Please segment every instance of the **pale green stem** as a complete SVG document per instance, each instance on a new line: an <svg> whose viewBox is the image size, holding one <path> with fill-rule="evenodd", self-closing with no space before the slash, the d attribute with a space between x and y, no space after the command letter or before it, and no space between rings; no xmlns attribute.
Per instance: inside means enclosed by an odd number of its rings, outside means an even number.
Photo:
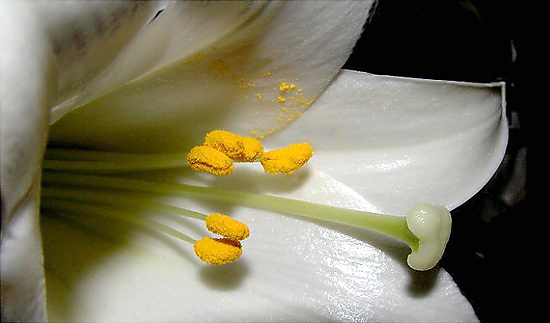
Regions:
<svg viewBox="0 0 550 323"><path fill-rule="evenodd" d="M95 190L82 190L81 188L68 190L64 189L48 187L43 187L41 193L42 198L49 198L80 201L83 202L91 202L103 205L115 204L121 206L132 208L137 207L145 207L165 213L170 214L174 214L204 221L206 217L204 214L186 209L153 201L132 196L126 192L121 192L117 193L111 192L103 192Z"/></svg>
<svg viewBox="0 0 550 323"><path fill-rule="evenodd" d="M112 209L108 209L87 204L84 204L71 201L46 198L41 198L41 207L44 209L72 213L72 214L96 216L98 215L119 220L122 221L131 223L169 235L179 240L194 244L196 240L172 228L153 221L151 221L138 217L132 216L122 212Z"/></svg>
<svg viewBox="0 0 550 323"><path fill-rule="evenodd" d="M408 244L413 251L418 250L419 240L409 229L405 217L394 216L362 211L352 210L285 198L252 193L183 184L155 182L131 179L58 172L44 172L43 179L44 184L63 185L70 185L94 187L136 191L180 196L198 199L217 201L275 212L307 217L332 222L345 224L377 231L391 236Z"/></svg>
<svg viewBox="0 0 550 323"><path fill-rule="evenodd" d="M42 165L42 169L55 170L78 171L111 173L120 172L128 172L189 167L185 154L178 153L172 154L132 154L98 151L92 151L72 149L53 149L47 149Z"/></svg>

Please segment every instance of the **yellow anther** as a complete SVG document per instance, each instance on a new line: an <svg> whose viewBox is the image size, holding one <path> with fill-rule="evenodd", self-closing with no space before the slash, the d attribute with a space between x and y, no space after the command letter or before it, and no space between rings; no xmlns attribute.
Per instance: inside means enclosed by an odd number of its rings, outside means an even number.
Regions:
<svg viewBox="0 0 550 323"><path fill-rule="evenodd" d="M259 158L259 157L263 152L263 147L257 139L251 137L241 136L222 130L214 130L206 135L205 138L204 145L211 147L223 153L233 160L240 162L252 162Z"/></svg>
<svg viewBox="0 0 550 323"><path fill-rule="evenodd" d="M242 255L242 247L239 241L224 238L222 239L214 239L206 237L194 243L194 251L198 258L205 262L215 265L223 265L237 260Z"/></svg>
<svg viewBox="0 0 550 323"><path fill-rule="evenodd" d="M240 155L234 160L241 162L252 162L258 159L262 155L263 151L263 147L260 141L252 137L242 136L243 149Z"/></svg>
<svg viewBox="0 0 550 323"><path fill-rule="evenodd" d="M265 172L272 174L287 173L285 174L291 173L304 165L312 157L313 153L312 147L307 143L303 143L299 144L296 144L280 149L267 152L263 154L260 160Z"/></svg>
<svg viewBox="0 0 550 323"><path fill-rule="evenodd" d="M206 217L206 226L208 230L212 232L233 240L243 240L249 236L249 229L246 225L227 216L222 214L217 213L213 213Z"/></svg>
<svg viewBox="0 0 550 323"><path fill-rule="evenodd" d="M227 131L221 130L215 130L208 133L205 137L204 141L204 145L211 147L223 153L232 159L237 155L238 157L243 148L242 143L241 136L232 133Z"/></svg>
<svg viewBox="0 0 550 323"><path fill-rule="evenodd" d="M196 146L187 154L187 161L191 168L197 171L209 173L220 176L230 174L233 172L234 166L230 158L223 153L211 147L203 146Z"/></svg>

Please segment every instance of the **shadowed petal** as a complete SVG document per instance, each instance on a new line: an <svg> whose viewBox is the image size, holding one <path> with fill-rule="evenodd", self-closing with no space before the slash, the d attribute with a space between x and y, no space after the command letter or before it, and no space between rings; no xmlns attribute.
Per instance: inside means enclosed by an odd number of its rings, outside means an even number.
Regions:
<svg viewBox="0 0 550 323"><path fill-rule="evenodd" d="M0 6L0 23L2 32L0 36L0 112L1 116L0 139L2 218L2 319L7 321L18 320L46 321L44 283L39 226L39 188L40 164L47 136L51 105L56 96L71 92L72 85L86 83L86 78L102 67L118 44L104 45L100 54L96 33L90 33L95 23L101 22L105 28L109 26L108 17L116 16L115 11L136 5L128 2L122 3L43 2L1 1ZM110 21L118 27L103 31L120 42L128 38L128 32L122 38L127 25ZM74 30L86 38L72 38ZM94 63L90 65L90 56L94 56ZM87 47L91 43L95 50Z"/></svg>
<svg viewBox="0 0 550 323"><path fill-rule="evenodd" d="M112 150L188 150L205 133L217 127L241 134L253 133L260 136L278 130L300 114L322 92L345 61L361 31L369 12L370 2L300 2L275 2L250 8L243 5L246 10L236 11L234 6L227 2L216 3L180 2L173 8L168 7L150 26L151 30L163 25L176 24L182 28L161 28L176 41L188 37L188 47L179 47L172 44L150 45L162 53L166 50L174 55L160 56L161 65L155 65L145 74L128 82L67 115L52 126L52 142ZM106 84L112 84L110 76L126 78L126 71L133 73L132 67L120 74L107 70L104 77ZM136 50L132 50L119 64L132 66ZM281 83L295 84L293 89L281 90ZM214 24L205 17L219 17L220 24ZM228 9L234 19L223 18ZM122 70L117 65L112 70Z"/></svg>

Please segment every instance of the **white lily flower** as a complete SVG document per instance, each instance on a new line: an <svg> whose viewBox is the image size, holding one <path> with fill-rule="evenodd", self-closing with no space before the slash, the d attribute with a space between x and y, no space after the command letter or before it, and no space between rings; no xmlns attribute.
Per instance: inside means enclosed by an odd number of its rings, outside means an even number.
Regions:
<svg viewBox="0 0 550 323"><path fill-rule="evenodd" d="M299 142L309 142L316 153L305 168L285 176L265 175L256 164L238 165L231 176L220 178L179 169L139 174L132 177L166 183L181 183L273 195L351 209L404 216L417 203L429 203L452 209L469 199L490 179L501 161L508 137L500 84L471 84L390 77L340 70L367 20L372 1L342 2L305 1L293 2L37 2L5 1L0 3L1 42L1 81L2 274L2 318L7 320L128 321L273 321L323 320L354 321L476 321L475 313L447 273L439 268L423 274L411 270L406 263L408 248L380 234L355 228L251 209L243 205L227 205L197 198L164 196L153 199L201 212L225 212L249 224L251 232L241 260L218 268L197 261L189 244L103 217L91 218L82 224L39 216L41 164L46 143L119 152L185 152L201 142L204 134L217 128L261 138L266 148L274 149ZM176 221L168 227L183 227L202 237L206 231L191 222ZM138 212L148 219L159 216L145 207ZM161 7L164 12L152 20Z"/></svg>

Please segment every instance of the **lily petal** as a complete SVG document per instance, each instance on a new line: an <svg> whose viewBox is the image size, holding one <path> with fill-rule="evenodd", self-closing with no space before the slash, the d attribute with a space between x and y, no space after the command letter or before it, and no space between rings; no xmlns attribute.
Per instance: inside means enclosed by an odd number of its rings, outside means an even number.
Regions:
<svg viewBox="0 0 550 323"><path fill-rule="evenodd" d="M238 262L222 268L197 265L190 249L146 237L138 231L119 228L118 237L132 237L108 243L98 234L90 236L58 221L47 221L44 229L48 244L46 257L52 284L49 294L61 303L51 305L53 314L58 309L70 309L69 313L58 313L62 318L72 320L197 320L204 321L235 320L270 321L323 320L378 321L476 321L473 310L447 273L441 269L420 273L412 271L404 264L409 249L383 236L361 230L220 204L175 198L166 201L206 213L214 210L229 214L249 224L252 236L244 242L245 254ZM397 215L409 204L419 200L439 203L451 207L475 192L490 176L498 164L506 142L506 126L499 85L473 85L406 79L344 71L307 113L308 117L297 120L282 132L269 138L265 143L273 147L303 140L310 141L317 151L307 167L285 177L265 175L258 165L240 165L231 177L220 179L197 173L165 172L151 176L165 180L266 193L356 209L394 211ZM381 167L374 156L379 158L386 156L388 165L404 152L422 166L407 164ZM444 155L461 156L465 146L471 151L454 164L440 160ZM425 167L452 177L450 184L435 176L427 176ZM97 249L84 263L72 259ZM204 229L188 225L199 237ZM64 240L78 238L79 245L71 244ZM423 176L424 180L418 185L412 180ZM395 185L383 185L382 177ZM445 185L461 188L455 192ZM369 180L369 175L381 180ZM405 173L400 167L409 167ZM346 115L349 108L354 114Z"/></svg>
<svg viewBox="0 0 550 323"><path fill-rule="evenodd" d="M11 221L2 226L1 272L2 278L2 321L46 321L47 316L45 303L46 299L41 236L39 224L39 194L40 182L38 176L32 185L32 189L26 194L24 199L19 204L13 214Z"/></svg>
<svg viewBox="0 0 550 323"><path fill-rule="evenodd" d="M46 219L43 224L47 268L49 309L52 318L73 321L341 321L423 321L475 321L473 310L447 273L441 270L420 274L411 271L405 264L406 249L378 235L371 235L359 230L321 225L294 218L238 207L225 207L215 204L177 199L173 203L180 203L189 208L203 211L216 209L233 215L248 224L252 235L243 242L245 254L239 261L220 268L202 264L194 258L191 246L167 240L149 232L98 219L89 219L90 225L103 227L102 231L91 231L82 226ZM344 191L330 192L331 187L339 183L325 177L311 176L303 185L294 175L291 181L296 187L289 195L302 200L312 192L327 192L308 199L332 203L342 203L355 208L367 207L356 195ZM199 237L207 230L186 223L186 230ZM112 237L104 235L107 226L115 232ZM259 180L253 184L264 183L264 188L269 186L269 180ZM235 181L244 179L237 175Z"/></svg>
<svg viewBox="0 0 550 323"><path fill-rule="evenodd" d="M401 265L402 248L396 247L389 256L383 237L384 252L363 241L363 232L347 231L343 228L326 228L314 223L236 208L231 210L252 221L261 237L251 248L250 258L260 262L249 266L245 260L221 271L206 269L188 260L188 251L178 246L166 249L166 242L141 236L134 238L135 230L118 228L123 234L117 239L103 237L54 221L45 220L46 257L51 294L70 286L69 293L51 298L61 303L51 305L53 313L73 319L126 320L159 320L157 311L161 311L165 320L226 320L228 315L237 320L286 320L293 319L382 320L417 319L474 320L473 312L448 275L441 270L429 277L416 276L404 283L410 272ZM179 149L199 140L186 132L203 133L217 126L238 132L253 130L263 135L283 126L294 117L280 118L282 110L275 103L282 91L278 86L283 82L294 82L303 89L303 97L294 96L284 107L296 115L302 112L332 78L348 53L334 52L319 60L313 59L313 66L335 66L335 70L327 73L325 78L316 73L279 63L272 65L270 59L252 59L250 70L229 75L221 62L247 48L230 39L220 45L224 53L193 66L196 55L173 59L171 54L160 60L164 65L159 68L154 65L141 77L124 84L115 92L103 92L111 83L92 80L79 98L86 105L70 114L54 126L54 137L59 143L80 144L91 148L126 149L124 142L137 138L126 136L138 130L148 139L140 141L144 150ZM309 178L293 177L288 188L295 197L362 209L401 211L415 198L435 192L434 201L450 206L458 205L486 181L494 169L505 141L502 110L496 107L492 113L480 114L470 108L469 113L489 122L471 124L464 119L457 127L446 125L434 131L442 140L430 140L430 131L417 133L402 121L395 137L383 130L393 120L400 120L399 114L372 124L373 134L353 131L340 133L344 139L353 134L371 135L378 140L365 141L377 150L375 155L364 151L364 141L352 140L340 153L331 151L333 142L313 125L304 127L312 136L305 139L319 146L319 164L312 164L314 171ZM423 154L440 148L456 158L467 150L471 159L455 173L450 172L451 184L460 184L456 193L447 186L439 194L437 179L446 174L447 168L437 168L436 177L423 171L415 172L415 162L424 167L442 163ZM177 102L192 92L177 93L173 90L182 85L193 85L192 80L184 80L178 75L165 74L168 68L175 74L179 63L192 71L189 75L209 74L212 97L206 92L191 98L186 112L177 111ZM192 112L198 120L204 114L219 117L215 122L184 129L170 118ZM243 102L251 103L249 88L265 89L262 96L270 99L269 104L261 105L257 114L245 103L242 110L236 107ZM428 109L421 114L413 113L406 116L423 116L428 119L412 119L422 125L431 126L454 115L449 112L433 119L427 117L435 110ZM366 156L375 161L374 168L363 163L352 176L341 170L354 158L363 162ZM127 127L121 127L128 119L132 103L150 120L139 120ZM260 26L286 10L273 7L256 21ZM41 155L44 131L32 137L33 154ZM483 166L474 174L472 183L464 184L457 174L473 170L478 163ZM381 185L373 189L357 180L358 176L377 175L373 183ZM344 100L346 91L335 86L335 95L326 108ZM32 221L26 220L31 233L36 229L36 204L30 203ZM313 7L303 18L324 17L322 7ZM257 31L246 29L236 39L256 40ZM488 155L483 155L475 135L482 135L482 142L493 148ZM418 284L434 284L425 295L414 288ZM392 164L405 152L415 157L402 163ZM336 157L350 151L352 157L339 164ZM39 104L39 124L44 125L44 104ZM273 139L272 145L297 137L292 131L287 138ZM190 139L173 145L168 142L180 136ZM215 108L212 103L225 98L229 103ZM410 200L393 200L405 193L412 193ZM195 109L193 104L204 101L212 105ZM417 185L418 178L406 175L411 170L422 178ZM352 98L351 104L363 105L362 99ZM182 54L177 47L164 53ZM217 113L231 107L232 115ZM159 302L150 303L155 294L159 292ZM67 304L68 313L55 312ZM185 204L210 209L212 205L190 204ZM78 118L91 120L89 124L78 123ZM156 122L164 122L168 127L159 129ZM352 29L360 31L361 24L352 24ZM136 69L124 68L131 72L140 71L145 64ZM428 310L411 312L421 305ZM353 77L351 83L366 85ZM105 75L118 75L107 68ZM36 177L31 176L26 193ZM375 121L382 111L378 110L373 115ZM271 74L262 78L264 68ZM191 116L184 124L195 123ZM101 117L106 117L109 123L102 124ZM82 262L81 255L88 252L86 260ZM252 87L246 80L258 81ZM318 47L314 44L303 55ZM275 49L259 42L271 52ZM277 57L286 57L283 49ZM448 147L458 143L456 151ZM36 202L36 195L30 194L31 200ZM37 250L35 238L31 248ZM48 75L40 69L39 76ZM391 281L388 285L375 283ZM120 289L111 288L115 282ZM289 228L285 235L278 233ZM156 102L154 106L142 102ZM66 241L80 241L74 245ZM201 82L209 79L202 75Z"/></svg>
<svg viewBox="0 0 550 323"><path fill-rule="evenodd" d="M94 51L78 51L71 47L75 39L71 39L71 26L89 27L106 16L129 3L116 5L96 3L88 3L79 8L76 3L57 2L49 7L45 3L21 1L1 1L0 6L0 20L2 32L0 40L0 83L1 111L0 144L2 208L2 319L9 321L29 320L36 321L46 321L45 295L39 226L39 209L40 164L46 140L50 115L50 107L56 96L63 92L63 80L84 81L82 71L75 67L75 61L83 65ZM54 54L71 53L71 59L64 59L63 73L59 71L56 58L52 53L52 47L60 51ZM84 35L89 30L83 29ZM104 58L109 55L98 55Z"/></svg>
<svg viewBox="0 0 550 323"><path fill-rule="evenodd" d="M75 105L82 100L82 94L104 71L118 56L120 51L132 43L156 12L158 2L142 2L126 1L122 2L88 1L39 1L31 2L30 11L34 11L39 18L38 20L50 44L50 48L55 60L55 67L57 71L55 98L50 106L56 106L64 102L70 105ZM61 112L53 110L50 120L55 120Z"/></svg>
<svg viewBox="0 0 550 323"><path fill-rule="evenodd" d="M308 166L350 187L370 203L369 211L404 215L410 207L420 202L442 205L450 209L457 207L477 193L490 179L502 161L507 143L508 131L503 100L503 83L479 84L401 78L350 71L343 71L321 98L314 104L314 108L281 132L270 137L266 145L277 147L308 140L315 149L315 155Z"/></svg>
<svg viewBox="0 0 550 323"><path fill-rule="evenodd" d="M120 43L125 43L136 27L117 23L116 14L124 16L125 12L141 12L135 8L140 6L131 3L119 4L92 2L82 3L66 1L54 2L7 1L2 3L2 87L2 155L3 195L5 212L10 215L12 207L11 203L16 203L22 194L28 190L30 183L37 173L46 136L51 104L60 97L72 96L75 90L81 90L76 85L86 84L91 76L95 75L109 62ZM141 21L142 17L137 18L122 21Z"/></svg>
<svg viewBox="0 0 550 323"><path fill-rule="evenodd" d="M0 28L3 32L0 36L0 95L1 99L0 110L0 150L2 209L1 273L2 279L2 320L45 320L46 316L44 283L38 213L40 164L44 147L48 122L48 109L51 74L47 44L43 39L44 34L37 28L36 17L29 9L28 4L21 2L8 3L0 2ZM15 66L11 64L16 59L21 59L28 63Z"/></svg>
<svg viewBox="0 0 550 323"><path fill-rule="evenodd" d="M150 40L161 33L169 39L159 44L160 60L138 75L134 68L124 69L122 80L130 79L121 86L112 88L106 94L101 83L114 84L110 80L121 75L119 66L133 66L135 60L142 62L146 60L133 54L124 55L94 85L103 96L91 100L53 124L51 128L51 140L56 143L119 151L138 150L187 150L200 140L201 135L215 128L221 128L241 134L252 132L260 136L280 129L307 108L314 99L323 91L345 61L361 31L373 2L340 2L300 1L296 2L272 2L250 7L243 5L246 10L235 10L233 2L200 3L196 2L176 2L173 7L169 7L149 26L151 30L136 40L135 46L157 49L157 42ZM281 92L281 83L295 84L295 89ZM204 17L220 17L217 25ZM167 28L171 23L182 28ZM221 27L227 24L232 33ZM189 43L182 43L181 39L190 39Z"/></svg>

